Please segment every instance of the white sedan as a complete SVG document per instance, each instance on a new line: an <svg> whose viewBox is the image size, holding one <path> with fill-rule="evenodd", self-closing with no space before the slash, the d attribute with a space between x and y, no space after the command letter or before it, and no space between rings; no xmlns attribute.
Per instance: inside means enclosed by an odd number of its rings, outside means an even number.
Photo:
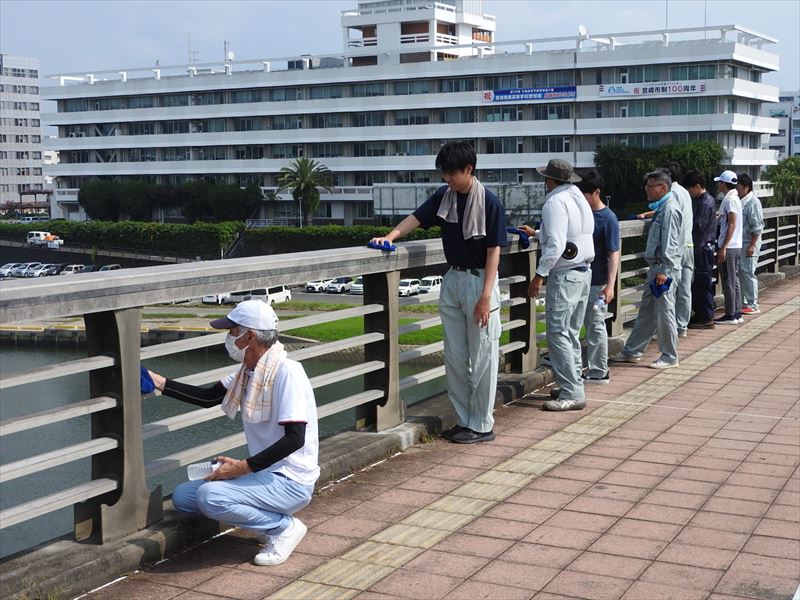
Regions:
<svg viewBox="0 0 800 600"><path fill-rule="evenodd" d="M402 279L399 283L399 296L409 296L419 294L420 290L420 281L417 279Z"/></svg>
<svg viewBox="0 0 800 600"><path fill-rule="evenodd" d="M321 280L316 280L307 282L305 286L305 292L324 292L329 284L332 282L332 279L325 279Z"/></svg>

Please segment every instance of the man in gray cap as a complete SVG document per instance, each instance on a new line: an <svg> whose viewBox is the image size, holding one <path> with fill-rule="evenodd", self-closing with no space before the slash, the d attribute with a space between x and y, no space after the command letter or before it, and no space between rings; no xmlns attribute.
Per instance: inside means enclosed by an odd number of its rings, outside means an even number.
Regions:
<svg viewBox="0 0 800 600"><path fill-rule="evenodd" d="M537 298L546 277L547 281L545 301L546 335L551 363L559 389L559 398L545 402L544 409L553 411L580 410L586 405L582 376L582 365L579 335L589 294L591 275L590 266L594 258L593 232L594 220L591 209L584 196L574 183L582 179L573 173L572 164L555 158L536 170L544 176L547 193L542 211L542 225L538 235L541 249L541 257L534 277L529 286L529 297Z"/></svg>
<svg viewBox="0 0 800 600"><path fill-rule="evenodd" d="M226 317L210 322L212 328L229 330L224 346L232 359L243 364L212 387L202 388L175 381L150 372L156 388L174 398L202 407L221 405L222 410L231 420L240 411L249 455L244 461L220 455L216 457L217 468L204 479L181 483L173 491L173 504L178 511L193 514L201 513L208 517L255 532L265 545L253 560L256 565L264 566L282 564L305 535L307 527L292 515L310 502L315 483L319 476L317 414L312 386L301 364L288 358L278 338L276 314L268 304L258 300L240 302Z"/></svg>

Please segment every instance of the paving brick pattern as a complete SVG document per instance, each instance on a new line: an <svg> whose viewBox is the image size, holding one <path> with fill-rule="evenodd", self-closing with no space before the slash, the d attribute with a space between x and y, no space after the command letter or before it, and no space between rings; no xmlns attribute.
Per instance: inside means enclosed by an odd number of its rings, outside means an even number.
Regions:
<svg viewBox="0 0 800 600"><path fill-rule="evenodd" d="M587 410L553 414L539 410L547 390L496 411L496 442L465 447L440 441L416 447L320 492L299 515L310 531L286 564L266 569L251 564L258 545L243 535L226 535L94 593L89 598L178 598L182 599L247 598L398 600L609 598L642 599L792 598L800 578L800 281L794 280L763 292L761 316L749 318L744 326L695 331L680 341L681 367L659 373L644 366L655 352L652 346L641 364L614 366L611 385L589 387Z"/></svg>

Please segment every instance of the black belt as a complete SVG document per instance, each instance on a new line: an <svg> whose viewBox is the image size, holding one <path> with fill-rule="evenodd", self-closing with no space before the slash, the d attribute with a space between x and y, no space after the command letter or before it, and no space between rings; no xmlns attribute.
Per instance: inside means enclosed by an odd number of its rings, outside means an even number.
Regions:
<svg viewBox="0 0 800 600"><path fill-rule="evenodd" d="M590 269L586 266L576 266L578 267L574 267L570 270L573 270L581 272L585 272L589 270Z"/></svg>
<svg viewBox="0 0 800 600"><path fill-rule="evenodd" d="M451 269L462 272L468 272L476 277L480 277L480 272L478 268L450 265Z"/></svg>

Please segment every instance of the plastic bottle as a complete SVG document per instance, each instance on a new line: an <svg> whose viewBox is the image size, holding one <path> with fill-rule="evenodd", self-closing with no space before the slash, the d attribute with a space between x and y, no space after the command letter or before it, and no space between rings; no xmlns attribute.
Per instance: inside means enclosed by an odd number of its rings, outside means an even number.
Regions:
<svg viewBox="0 0 800 600"><path fill-rule="evenodd" d="M606 304L605 299L602 295L595 300L595 301L593 305L595 311L599 311L604 309Z"/></svg>
<svg viewBox="0 0 800 600"><path fill-rule="evenodd" d="M203 479L209 475L219 467L220 463L208 461L209 462L196 463L187 465L187 474L189 480L194 480Z"/></svg>

